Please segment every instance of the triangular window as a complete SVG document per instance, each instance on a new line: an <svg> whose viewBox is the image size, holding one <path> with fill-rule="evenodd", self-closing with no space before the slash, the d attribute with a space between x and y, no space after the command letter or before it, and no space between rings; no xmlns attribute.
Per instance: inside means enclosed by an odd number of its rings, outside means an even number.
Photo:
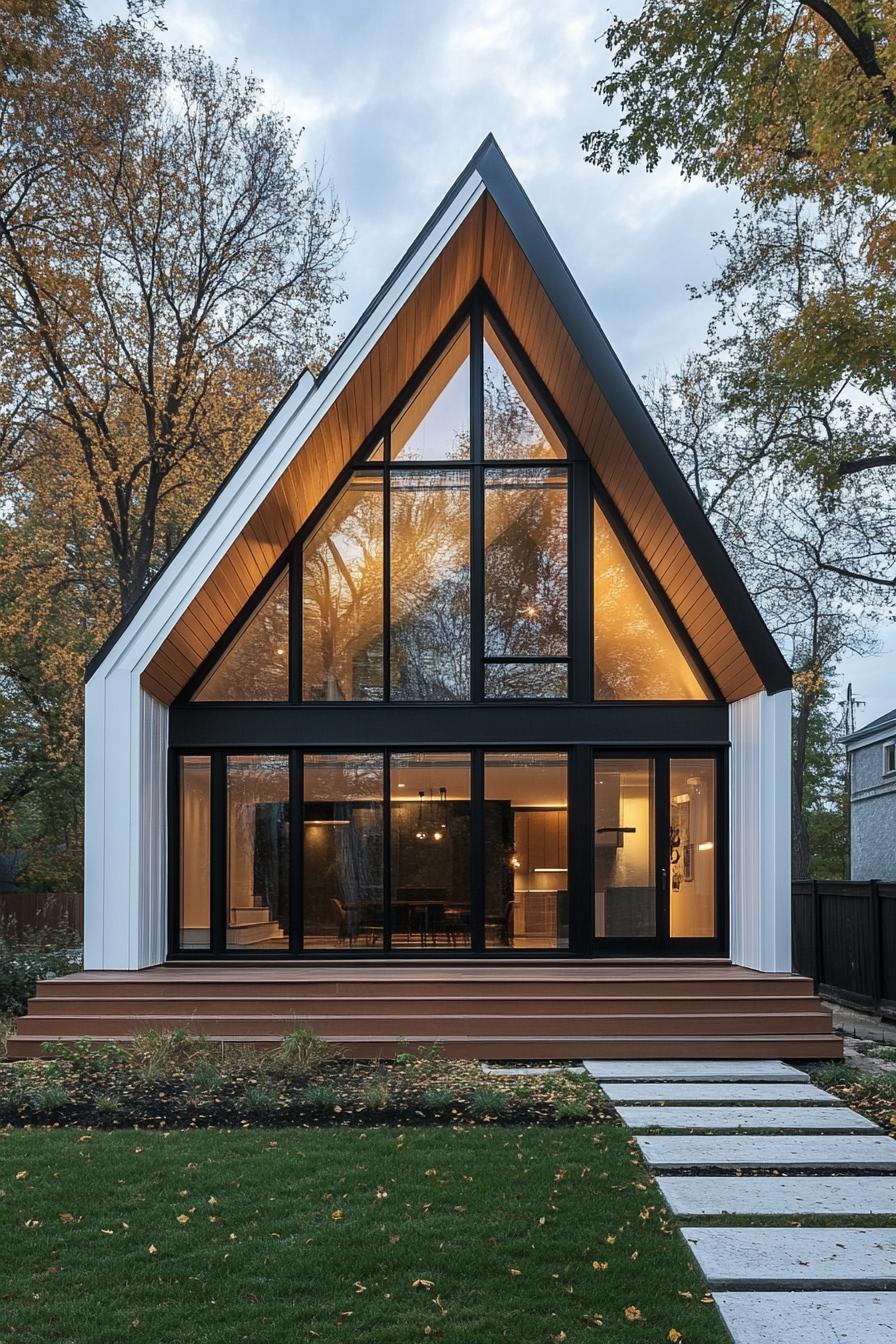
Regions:
<svg viewBox="0 0 896 1344"><path fill-rule="evenodd" d="M601 508L594 504L594 630L595 700L706 700L710 697L682 643L638 573Z"/></svg>
<svg viewBox="0 0 896 1344"><path fill-rule="evenodd" d="M484 325L483 360L484 435L484 456L491 460L520 460L567 457L564 446L542 410L491 322L486 318Z"/></svg>
<svg viewBox="0 0 896 1344"><path fill-rule="evenodd" d="M286 701L289 697L289 581L287 570L276 582L270 592L248 619L193 697L197 701Z"/></svg>
<svg viewBox="0 0 896 1344"><path fill-rule="evenodd" d="M392 427L391 436L391 459L404 461L464 461L470 458L470 331L467 323L443 353Z"/></svg>

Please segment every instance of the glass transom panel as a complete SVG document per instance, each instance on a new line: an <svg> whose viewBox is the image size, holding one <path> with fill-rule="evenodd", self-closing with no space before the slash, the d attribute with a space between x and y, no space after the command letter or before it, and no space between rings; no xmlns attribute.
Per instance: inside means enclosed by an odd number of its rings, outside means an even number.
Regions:
<svg viewBox="0 0 896 1344"><path fill-rule="evenodd" d="M551 426L492 324L486 318L484 330L483 357L484 457L488 460L501 459L566 458L566 451L557 433Z"/></svg>

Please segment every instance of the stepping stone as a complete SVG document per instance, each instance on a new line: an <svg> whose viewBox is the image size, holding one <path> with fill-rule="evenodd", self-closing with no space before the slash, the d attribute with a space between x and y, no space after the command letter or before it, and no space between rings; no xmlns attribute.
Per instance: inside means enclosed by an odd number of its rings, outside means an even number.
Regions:
<svg viewBox="0 0 896 1344"><path fill-rule="evenodd" d="M850 1136L806 1135L789 1137L776 1135L684 1136L647 1136L638 1138L637 1143L645 1159L651 1166L662 1169L715 1167L736 1168L828 1168L864 1170L896 1171L896 1140L880 1134Z"/></svg>
<svg viewBox="0 0 896 1344"><path fill-rule="evenodd" d="M693 1252L712 1289L734 1289L788 1287L832 1289L896 1287L896 1230L885 1228L807 1228L702 1227L681 1229L684 1239Z"/></svg>
<svg viewBox="0 0 896 1344"><path fill-rule="evenodd" d="M842 1216L865 1215L896 1215L896 1180L885 1176L733 1177L705 1176L691 1177L659 1176L657 1184L670 1210L675 1214L687 1216L746 1215Z"/></svg>
<svg viewBox="0 0 896 1344"><path fill-rule="evenodd" d="M722 1131L727 1130L816 1130L826 1132L833 1130L878 1130L873 1121L847 1108L782 1106L772 1107L620 1106L616 1111L625 1125L636 1130L654 1128Z"/></svg>
<svg viewBox="0 0 896 1344"><path fill-rule="evenodd" d="M631 1083L607 1082L600 1084L608 1099L615 1103L735 1103L834 1103L837 1099L812 1084L792 1083L741 1083L653 1082Z"/></svg>
<svg viewBox="0 0 896 1344"><path fill-rule="evenodd" d="M826 1344L893 1344L896 1339L896 1292L722 1292L714 1295L719 1310L735 1344L800 1344L804 1341L822 1341Z"/></svg>
<svg viewBox="0 0 896 1344"><path fill-rule="evenodd" d="M600 1081L607 1080L627 1081L644 1080L693 1080L705 1082L744 1081L786 1081L806 1083L809 1075L783 1062L775 1060L669 1060L649 1061L621 1060L583 1061L587 1071Z"/></svg>

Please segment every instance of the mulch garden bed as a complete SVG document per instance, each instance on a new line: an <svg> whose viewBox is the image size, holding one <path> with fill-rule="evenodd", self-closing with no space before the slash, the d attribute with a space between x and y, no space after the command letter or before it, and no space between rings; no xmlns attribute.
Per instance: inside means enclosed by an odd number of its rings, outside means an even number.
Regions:
<svg viewBox="0 0 896 1344"><path fill-rule="evenodd" d="M875 1122L886 1132L896 1138L896 1073L872 1073L842 1064L824 1064L812 1070L812 1081Z"/></svg>
<svg viewBox="0 0 896 1344"><path fill-rule="evenodd" d="M485 1074L475 1062L442 1059L437 1051L399 1056L394 1062L348 1061L330 1057L322 1043L304 1043L298 1060L280 1057L276 1052L239 1052L234 1058L221 1057L220 1046L178 1033L161 1036L150 1033L131 1050L88 1042L52 1052L47 1060L0 1064L0 1126L51 1125L112 1129L128 1127L155 1129L262 1126L266 1127L459 1124L558 1125L615 1121L612 1112L591 1078L565 1072L509 1076Z"/></svg>

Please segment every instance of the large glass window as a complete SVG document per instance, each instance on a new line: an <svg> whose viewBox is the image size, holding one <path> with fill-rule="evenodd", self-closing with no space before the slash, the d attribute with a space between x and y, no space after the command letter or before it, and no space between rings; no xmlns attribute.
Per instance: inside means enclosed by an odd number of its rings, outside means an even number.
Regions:
<svg viewBox="0 0 896 1344"><path fill-rule="evenodd" d="M654 764L652 758L597 758L595 764L595 805L594 860L595 866L594 931L597 938L653 938L657 932L656 839Z"/></svg>
<svg viewBox="0 0 896 1344"><path fill-rule="evenodd" d="M328 512L304 544L302 567L302 668L303 698L309 700L371 701L383 698L383 482L381 473L361 472L354 474Z"/></svg>
<svg viewBox="0 0 896 1344"><path fill-rule="evenodd" d="M595 501L593 550L594 582L593 638L594 642L594 698L612 700L701 700L709 697L681 643L654 600L599 505Z"/></svg>
<svg viewBox="0 0 896 1344"><path fill-rule="evenodd" d="M564 752L486 752L484 766L485 890L485 944L487 948L566 948L569 944L567 757Z"/></svg>
<svg viewBox="0 0 896 1344"><path fill-rule="evenodd" d="M390 846L392 947L396 949L447 948L469 948L471 939L470 757L468 753L392 753L390 766L391 816Z"/></svg>
<svg viewBox="0 0 896 1344"><path fill-rule="evenodd" d="M286 701L289 697L289 591L288 572L284 572L266 597L247 620L238 634L204 681L194 697L198 701Z"/></svg>
<svg viewBox="0 0 896 1344"><path fill-rule="evenodd" d="M309 950L383 947L384 937L383 851L383 756L379 754L306 755L304 761L303 892L304 949Z"/></svg>
<svg viewBox="0 0 896 1344"><path fill-rule="evenodd" d="M486 318L484 327L483 360L484 452L485 459L499 459L564 458L566 454L562 442L545 415L491 322Z"/></svg>
<svg viewBox="0 0 896 1344"><path fill-rule="evenodd" d="M227 812L227 948L233 950L288 950L289 924L289 772L287 755L234 755L227 758L226 806Z"/></svg>
<svg viewBox="0 0 896 1344"><path fill-rule="evenodd" d="M395 700L464 700L470 698L470 481L468 471L432 470L391 472L390 599L391 698Z"/></svg>
<svg viewBox="0 0 896 1344"><path fill-rule="evenodd" d="M208 756L182 756L179 764L180 788L180 946L185 949L206 950L210 948L210 908L211 886L210 873L211 841L211 764Z"/></svg>
<svg viewBox="0 0 896 1344"><path fill-rule="evenodd" d="M470 334L468 323L444 352L394 424L391 433L391 456L393 460L414 461L466 460L470 457Z"/></svg>
<svg viewBox="0 0 896 1344"><path fill-rule="evenodd" d="M670 937L675 938L713 938L716 932L717 829L716 824L716 762L714 758L680 758L670 760Z"/></svg>
<svg viewBox="0 0 896 1344"><path fill-rule="evenodd" d="M527 672L516 659L564 657L568 654L568 480L565 468L487 468L485 478L485 656L503 663L486 667L486 694L491 697L530 693L552 697L566 694L566 665L562 663L545 666L543 683L539 677L540 667Z"/></svg>

